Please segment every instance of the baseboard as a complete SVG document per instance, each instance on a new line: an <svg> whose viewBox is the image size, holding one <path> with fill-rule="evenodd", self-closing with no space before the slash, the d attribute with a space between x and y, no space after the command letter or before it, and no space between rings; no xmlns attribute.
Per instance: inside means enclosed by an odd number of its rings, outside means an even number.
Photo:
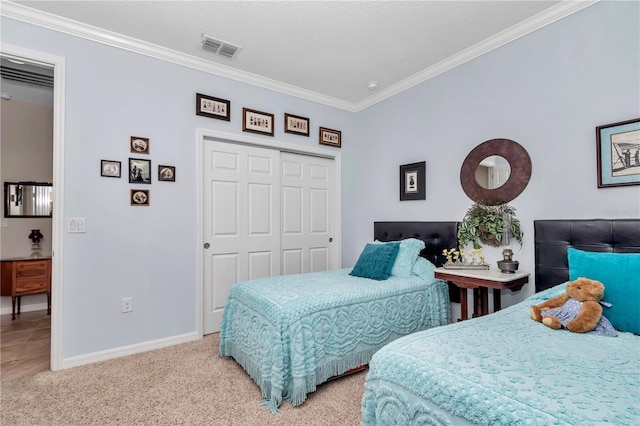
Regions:
<svg viewBox="0 0 640 426"><path fill-rule="evenodd" d="M21 313L36 311L47 310L47 304L45 301L44 303L28 304L21 304ZM12 314L12 306L6 306L4 307L0 307L0 315Z"/></svg>
<svg viewBox="0 0 640 426"><path fill-rule="evenodd" d="M202 337L195 332L185 334L128 346L101 351L79 356L64 358L62 361L61 369L65 369L93 363L117 358L134 354L158 349L197 340Z"/></svg>

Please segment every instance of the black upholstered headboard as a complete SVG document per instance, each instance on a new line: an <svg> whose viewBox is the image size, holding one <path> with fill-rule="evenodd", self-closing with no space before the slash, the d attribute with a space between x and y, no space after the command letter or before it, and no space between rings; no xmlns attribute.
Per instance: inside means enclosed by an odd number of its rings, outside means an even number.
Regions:
<svg viewBox="0 0 640 426"><path fill-rule="evenodd" d="M425 248L419 254L437 266L441 266L447 261L442 254L442 250L457 247L457 222L374 222L374 239L385 242L413 238L419 239L425 242Z"/></svg>
<svg viewBox="0 0 640 426"><path fill-rule="evenodd" d="M569 280L567 249L573 247L580 250L596 252L614 252L621 253L640 252L640 219L595 219L587 220L582 219L578 220L534 220L535 260L535 281L536 293Z"/></svg>

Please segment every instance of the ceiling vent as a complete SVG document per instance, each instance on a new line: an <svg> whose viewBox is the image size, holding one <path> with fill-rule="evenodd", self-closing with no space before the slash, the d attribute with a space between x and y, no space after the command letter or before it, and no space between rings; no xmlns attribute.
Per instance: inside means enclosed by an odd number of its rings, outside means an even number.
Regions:
<svg viewBox="0 0 640 426"><path fill-rule="evenodd" d="M31 67L31 69L26 69L26 66L8 66L4 60L3 63L0 67L0 74L2 78L17 83L40 87L53 88L54 82L53 71L45 70L42 72L35 71L36 67Z"/></svg>
<svg viewBox="0 0 640 426"><path fill-rule="evenodd" d="M214 53L221 56L231 59L235 59L235 57L241 48L241 47L213 37L203 34L202 36L201 45L203 49Z"/></svg>

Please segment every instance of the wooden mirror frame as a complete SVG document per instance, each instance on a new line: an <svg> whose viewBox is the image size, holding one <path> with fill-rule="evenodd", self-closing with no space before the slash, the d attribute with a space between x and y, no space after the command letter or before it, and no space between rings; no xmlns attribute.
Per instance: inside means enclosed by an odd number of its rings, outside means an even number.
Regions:
<svg viewBox="0 0 640 426"><path fill-rule="evenodd" d="M460 179L463 190L469 198L478 203L486 205L495 205L512 201L525 189L531 177L532 167L530 156L524 147L511 139L492 139L480 144L469 153L463 162L460 173ZM501 156L507 160L511 169L509 178L503 185L495 189L485 189L476 181L476 170L484 159L494 155Z"/></svg>

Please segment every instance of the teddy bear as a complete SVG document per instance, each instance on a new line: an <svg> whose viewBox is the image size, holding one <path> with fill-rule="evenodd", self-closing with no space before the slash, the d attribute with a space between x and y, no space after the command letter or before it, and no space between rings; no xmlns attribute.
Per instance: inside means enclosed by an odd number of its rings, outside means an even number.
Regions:
<svg viewBox="0 0 640 426"><path fill-rule="evenodd" d="M617 336L616 331L606 317L602 316L603 310L601 304L607 307L611 305L601 301L604 294L604 285L598 281L582 277L566 284L564 293L536 305L531 306L530 311L531 318L538 322L541 322L548 327L554 329L566 328L570 331L577 333L585 333L592 332L600 335Z"/></svg>

